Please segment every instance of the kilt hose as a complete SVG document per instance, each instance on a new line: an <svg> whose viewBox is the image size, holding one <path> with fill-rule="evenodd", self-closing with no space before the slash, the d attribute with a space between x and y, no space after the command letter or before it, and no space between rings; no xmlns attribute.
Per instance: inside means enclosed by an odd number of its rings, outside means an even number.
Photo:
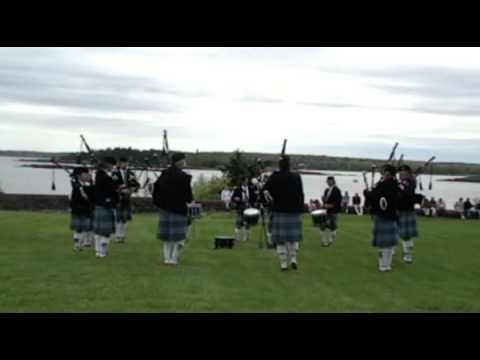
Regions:
<svg viewBox="0 0 480 360"><path fill-rule="evenodd" d="M91 216L87 216L79 215L72 214L71 216L70 229L73 231L78 233L91 232L93 228L93 224L92 223L93 221Z"/></svg>
<svg viewBox="0 0 480 360"><path fill-rule="evenodd" d="M186 216L163 210L159 210L159 222L157 235L157 239L164 241L176 241L174 242L182 241L186 239L188 223L188 217Z"/></svg>
<svg viewBox="0 0 480 360"><path fill-rule="evenodd" d="M284 245L287 243L295 243L303 240L302 221L302 215L299 213L291 213L273 212L272 221L272 240L273 244L278 245Z"/></svg>
<svg viewBox="0 0 480 360"><path fill-rule="evenodd" d="M418 237L418 232L417 225L416 216L414 211L400 211L399 214L398 225L398 229L400 238L404 240L408 240Z"/></svg>
<svg viewBox="0 0 480 360"><path fill-rule="evenodd" d="M374 216L373 236L373 240L372 242L373 246L381 248L388 248L396 246L398 242L398 225L396 219L391 219L383 218L379 216Z"/></svg>
<svg viewBox="0 0 480 360"><path fill-rule="evenodd" d="M93 230L95 234L104 237L110 237L111 234L115 233L115 214L114 209L101 206L96 206L94 211L93 226Z"/></svg>

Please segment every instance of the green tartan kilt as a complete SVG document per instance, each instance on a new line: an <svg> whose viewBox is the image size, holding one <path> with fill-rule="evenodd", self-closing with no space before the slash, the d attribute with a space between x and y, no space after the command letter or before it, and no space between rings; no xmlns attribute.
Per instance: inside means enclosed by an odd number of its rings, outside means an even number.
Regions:
<svg viewBox="0 0 480 360"><path fill-rule="evenodd" d="M399 234L400 238L404 240L408 240L418 237L418 233L417 226L416 216L414 211L400 211L399 214L398 224L399 228Z"/></svg>
<svg viewBox="0 0 480 360"><path fill-rule="evenodd" d="M287 243L293 243L298 242L303 240L302 222L302 218L301 214L295 213L286 213L274 212L272 220L272 242L276 245L283 245Z"/></svg>
<svg viewBox="0 0 480 360"><path fill-rule="evenodd" d="M131 206L119 206L116 208L115 215L116 223L126 223L132 220L133 218L133 214Z"/></svg>
<svg viewBox="0 0 480 360"><path fill-rule="evenodd" d="M114 209L104 207L100 206L96 206L94 211L93 228L94 233L100 236L108 237L115 232L115 218Z"/></svg>
<svg viewBox="0 0 480 360"><path fill-rule="evenodd" d="M336 231L338 227L338 214L327 214L325 223L321 224L320 227L321 230L324 231L327 229L331 230L332 231Z"/></svg>
<svg viewBox="0 0 480 360"><path fill-rule="evenodd" d="M398 231L397 220L387 219L377 216L375 216L374 219L373 234L373 238L372 245L379 248L389 248L397 245L398 241Z"/></svg>
<svg viewBox="0 0 480 360"><path fill-rule="evenodd" d="M70 228L71 230L78 233L89 232L93 231L93 221L92 217L88 216L74 215L73 213L71 217Z"/></svg>
<svg viewBox="0 0 480 360"><path fill-rule="evenodd" d="M159 215L159 220L157 236L158 240L169 241L182 241L186 239L188 222L188 217L170 212L162 210L160 210Z"/></svg>

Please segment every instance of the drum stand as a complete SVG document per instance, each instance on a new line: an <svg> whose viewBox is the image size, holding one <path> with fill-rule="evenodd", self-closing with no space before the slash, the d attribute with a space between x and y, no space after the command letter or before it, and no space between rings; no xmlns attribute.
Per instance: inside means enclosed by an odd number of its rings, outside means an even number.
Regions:
<svg viewBox="0 0 480 360"><path fill-rule="evenodd" d="M267 233L265 221L265 209L262 204L261 206L260 204L260 216L261 224L259 238L259 248L265 248L263 247L270 248L270 249L275 247L273 245L269 243Z"/></svg>

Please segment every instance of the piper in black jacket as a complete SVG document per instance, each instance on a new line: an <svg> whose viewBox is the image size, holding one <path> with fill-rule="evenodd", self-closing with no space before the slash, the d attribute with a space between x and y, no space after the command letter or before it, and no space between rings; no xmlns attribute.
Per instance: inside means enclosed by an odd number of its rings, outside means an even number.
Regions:
<svg viewBox="0 0 480 360"><path fill-rule="evenodd" d="M133 216L132 214L131 197L132 194L138 191L140 185L136 178L135 173L128 168L128 159L121 157L119 161L117 168L113 173L112 177L118 187L119 195L119 200L116 209L116 216L115 233L117 242L124 243L125 241L127 230L127 223L132 220Z"/></svg>
<svg viewBox="0 0 480 360"><path fill-rule="evenodd" d="M185 155L182 153L176 153L172 156L171 165L168 169L164 170L154 185L153 198L155 204L160 210L159 222L157 238L163 241L164 263L167 265L177 265L181 252L185 244L188 224L188 209L187 204L193 202L193 197L191 185L192 176L187 174L181 169L186 166Z"/></svg>
<svg viewBox="0 0 480 360"><path fill-rule="evenodd" d="M379 271L383 272L392 270L391 265L392 265L393 249L396 245L398 241L398 214L397 216L399 193L400 189L397 181L395 177L396 170L394 166L388 164L383 167L383 177L381 181L377 183L373 190L367 194L369 198L372 208L374 224L373 231L373 239L372 244L379 249L378 264L379 262Z"/></svg>
<svg viewBox="0 0 480 360"><path fill-rule="evenodd" d="M299 242L303 239L302 218L302 214L304 211L304 196L302 180L299 174L290 172L290 158L287 156L282 156L279 162L279 171L272 174L269 178L263 189L267 198L274 199L271 206L272 214L272 242L276 247L280 260L281 271L287 271L289 263L294 270L298 268L297 261L297 254L299 247Z"/></svg>
<svg viewBox="0 0 480 360"><path fill-rule="evenodd" d="M109 247L110 237L115 231L115 218L114 211L118 202L118 188L111 176L112 169L116 163L115 159L111 157L107 157L102 160L97 170L95 181L95 205L93 227L95 234L95 243L96 257L103 258L107 256Z"/></svg>
<svg viewBox="0 0 480 360"><path fill-rule="evenodd" d="M408 165L404 165L399 168L399 175L400 179L399 186L400 191L398 204L399 216L398 222L399 226L399 235L402 240L403 254L403 260L407 263L413 263L413 258L412 253L414 244L413 239L418 237L418 233L416 217L414 206L415 204L415 196L416 182L413 176L411 169Z"/></svg>
<svg viewBox="0 0 480 360"><path fill-rule="evenodd" d="M336 185L335 178L332 176L328 176L327 179L328 188L324 191L323 202L323 206L327 211L327 216L325 225L320 228L323 232L322 237L322 246L327 247L331 245L335 242L336 238L336 233L338 226L338 214L341 210L342 197L340 189Z"/></svg>
<svg viewBox="0 0 480 360"><path fill-rule="evenodd" d="M70 227L73 232L74 250L76 252L80 251L85 247L91 245L90 240L92 232L92 220L94 205L94 188L91 182L91 178L88 168L81 167L83 168L75 168L71 176L71 183L72 189L70 197L71 220Z"/></svg>

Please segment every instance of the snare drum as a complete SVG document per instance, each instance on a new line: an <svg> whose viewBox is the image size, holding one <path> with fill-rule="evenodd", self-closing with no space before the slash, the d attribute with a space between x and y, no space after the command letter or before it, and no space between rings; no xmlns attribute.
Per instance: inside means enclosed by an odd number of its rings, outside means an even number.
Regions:
<svg viewBox="0 0 480 360"><path fill-rule="evenodd" d="M253 208L249 208L245 210L244 209L243 215L245 223L250 226L253 226L258 224L260 214L260 210Z"/></svg>
<svg viewBox="0 0 480 360"><path fill-rule="evenodd" d="M316 210L311 213L312 217L313 224L315 227L319 227L321 228L325 227L327 220L327 210L323 209L318 209L320 210Z"/></svg>

